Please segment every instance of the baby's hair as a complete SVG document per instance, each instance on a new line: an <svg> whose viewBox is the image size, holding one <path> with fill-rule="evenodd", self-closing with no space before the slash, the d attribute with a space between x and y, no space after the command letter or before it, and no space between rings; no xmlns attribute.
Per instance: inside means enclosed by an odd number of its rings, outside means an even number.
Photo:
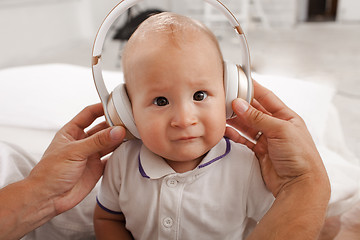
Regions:
<svg viewBox="0 0 360 240"><path fill-rule="evenodd" d="M152 34L161 33L168 35L172 40L182 40L184 34L188 31L203 33L209 36L214 43L218 45L216 38L214 35L205 25L198 21L185 16L174 13L165 12L163 13L157 14L150 17L139 26L138 29L134 35L136 34L139 39L145 40L148 34Z"/></svg>
<svg viewBox="0 0 360 240"><path fill-rule="evenodd" d="M173 47L179 47L181 43L185 41L189 41L188 35L189 33L202 34L209 37L209 38L215 45L218 51L221 62L223 59L219 44L217 40L215 35L205 25L198 21L185 16L174 13L166 12L161 13L153 15L140 24L138 28L130 38L124 49L122 56L123 66L125 66L127 57L128 54L132 54L130 50L135 43L140 43L147 40L149 36L156 34L161 34L170 42L175 46ZM197 38L194 38L194 42L198 40Z"/></svg>

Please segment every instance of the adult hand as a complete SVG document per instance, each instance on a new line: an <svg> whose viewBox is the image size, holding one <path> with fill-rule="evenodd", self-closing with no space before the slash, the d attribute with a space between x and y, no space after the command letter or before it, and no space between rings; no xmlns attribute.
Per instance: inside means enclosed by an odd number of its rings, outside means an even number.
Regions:
<svg viewBox="0 0 360 240"><path fill-rule="evenodd" d="M330 183L321 158L303 120L293 111L289 108L269 90L254 81L255 93L255 98L252 106L240 99L233 100L233 108L238 117L228 120L228 124L242 132L248 138L244 137L231 127L227 127L225 135L234 141L247 145L255 154L258 158L263 178L266 185L276 198L272 206L247 239L275 239L279 240L286 239L317 239L324 222L328 203L330 196Z"/></svg>
<svg viewBox="0 0 360 240"><path fill-rule="evenodd" d="M99 179L103 172L105 161L100 158L111 152L122 142L125 135L125 129L121 127L117 127L109 128L105 122L99 124L85 133L85 129L97 118L103 115L102 104L96 104L86 108L61 129L57 133L40 161L33 169L27 178L4 187L0 191L0 239L19 239L25 234L31 231L45 223L55 216L70 209L79 203L93 188Z"/></svg>
<svg viewBox="0 0 360 240"><path fill-rule="evenodd" d="M44 188L48 193L53 202L56 214L59 214L70 209L79 203L93 188L103 173L105 161L100 158L111 152L122 142L125 135L125 130L121 127L108 128L107 122L103 122L86 132L84 130L97 118L103 115L103 109L101 104L97 104L87 107L62 128L57 133L38 164L34 168L29 175L28 179L36 182Z"/></svg>
<svg viewBox="0 0 360 240"><path fill-rule="evenodd" d="M225 135L234 141L244 144L253 150L259 160L263 177L266 184L275 197L285 186L310 174L321 175L326 181L327 175L321 158L302 118L289 108L273 93L255 81L254 80L255 96L252 106L240 99L234 100L233 105L234 112L238 115L236 118L228 120L228 124L242 132L247 138L244 137L231 127L228 127ZM252 139L253 141L247 140Z"/></svg>

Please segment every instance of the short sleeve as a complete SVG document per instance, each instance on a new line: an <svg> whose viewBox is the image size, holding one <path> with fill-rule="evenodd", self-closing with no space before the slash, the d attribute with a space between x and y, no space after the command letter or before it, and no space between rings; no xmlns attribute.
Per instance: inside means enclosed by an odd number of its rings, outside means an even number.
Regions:
<svg viewBox="0 0 360 240"><path fill-rule="evenodd" d="M120 168L120 159L122 151L122 144L111 156L107 162L99 191L97 197L97 201L100 206L105 210L112 213L120 213L121 209L119 203L119 193L121 185Z"/></svg>
<svg viewBox="0 0 360 240"><path fill-rule="evenodd" d="M258 159L254 156L252 165L249 177L249 185L247 203L247 216L253 219L257 222L261 220L261 219L270 208L273 203L275 198L273 196L271 192L267 189L262 177Z"/></svg>

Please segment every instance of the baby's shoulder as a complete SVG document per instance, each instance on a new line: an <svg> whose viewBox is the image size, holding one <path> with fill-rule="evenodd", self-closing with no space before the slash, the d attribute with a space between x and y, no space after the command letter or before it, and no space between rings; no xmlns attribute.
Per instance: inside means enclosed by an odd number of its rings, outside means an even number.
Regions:
<svg viewBox="0 0 360 240"><path fill-rule="evenodd" d="M112 171L118 172L121 176L125 174L127 172L131 172L135 169L136 171L137 167L137 161L142 144L142 141L138 140L130 140L122 143L121 144L118 148L116 148L107 161L106 165L105 172L114 172Z"/></svg>
<svg viewBox="0 0 360 240"><path fill-rule="evenodd" d="M253 160L255 156L254 152L246 146L240 143L233 142L233 141L229 139L230 145L231 147L231 151L230 149L231 156L235 156L238 158L240 157L246 159Z"/></svg>
<svg viewBox="0 0 360 240"><path fill-rule="evenodd" d="M230 164L232 171L250 172L252 169L257 168L258 162L258 161L253 151L246 146L242 144L234 142L230 140L229 140L231 148L228 155L227 156L226 162L225 164L229 166Z"/></svg>
<svg viewBox="0 0 360 240"><path fill-rule="evenodd" d="M118 164L125 164L125 162L138 158L139 153L142 145L142 141L140 140L130 140L122 143L121 144L118 148L116 148L109 158L108 162L115 162Z"/></svg>
<svg viewBox="0 0 360 240"><path fill-rule="evenodd" d="M116 148L112 154L112 155L116 155L131 154L132 152L136 152L135 153L140 151L142 145L142 141L137 139L135 140L129 140L122 143L121 144L120 146Z"/></svg>

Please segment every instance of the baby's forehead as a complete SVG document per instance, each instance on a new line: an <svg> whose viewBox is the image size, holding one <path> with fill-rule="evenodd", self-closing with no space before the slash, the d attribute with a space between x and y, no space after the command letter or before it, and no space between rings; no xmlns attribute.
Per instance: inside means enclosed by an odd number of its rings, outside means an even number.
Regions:
<svg viewBox="0 0 360 240"><path fill-rule="evenodd" d="M141 24L131 37L126 45L122 55L123 69L126 81L127 83L133 74L131 72L134 68L134 66L139 66L139 61L145 60L142 58L147 54L151 54L151 59L156 58L161 54L165 54L164 51L168 53L169 49L178 49L176 51L182 51L186 49L192 49L189 51L194 51L209 52L216 52L215 56L222 66L222 56L219 45L213 33L201 23L185 16L180 15L173 13L166 12L151 16Z"/></svg>

